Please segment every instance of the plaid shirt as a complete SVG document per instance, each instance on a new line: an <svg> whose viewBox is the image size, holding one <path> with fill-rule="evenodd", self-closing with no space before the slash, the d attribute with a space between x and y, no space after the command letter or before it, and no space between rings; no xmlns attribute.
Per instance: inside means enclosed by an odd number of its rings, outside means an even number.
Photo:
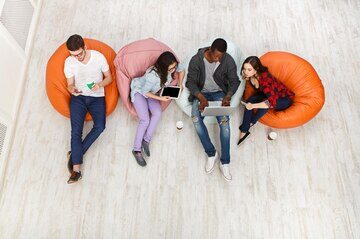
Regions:
<svg viewBox="0 0 360 239"><path fill-rule="evenodd" d="M263 72L260 76L258 80L259 84L259 90L266 95L267 99L265 102L270 108L276 108L278 98L284 98L288 97L291 99L293 99L295 95L293 92L286 88L286 87L282 82L278 81L272 76L267 72Z"/></svg>

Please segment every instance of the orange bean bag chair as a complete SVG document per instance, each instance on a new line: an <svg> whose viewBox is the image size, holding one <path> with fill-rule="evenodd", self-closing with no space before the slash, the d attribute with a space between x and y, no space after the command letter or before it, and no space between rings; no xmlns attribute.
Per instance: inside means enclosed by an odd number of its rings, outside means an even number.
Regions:
<svg viewBox="0 0 360 239"><path fill-rule="evenodd" d="M46 72L46 89L47 95L53 107L61 114L66 117L70 118L70 101L71 95L67 89L67 83L66 78L64 74L64 66L65 60L70 54L66 46L66 42L60 46L50 58L47 65ZM115 58L116 54L112 48L106 44L96 40L92 39L84 39L87 49L95 50L102 53L105 57L109 65L113 80L112 83L105 87L106 116L107 115L111 114L114 110L117 104L119 96L116 83L116 79L115 68L113 62ZM87 121L92 120L92 119L89 113L85 116Z"/></svg>
<svg viewBox="0 0 360 239"><path fill-rule="evenodd" d="M305 60L293 54L285 52L269 52L260 57L260 59L263 65L268 67L270 73L278 80L285 84L295 95L294 102L290 107L283 111L269 110L259 121L268 126L276 128L290 128L300 126L311 120L320 111L324 104L325 100L325 95L324 88L318 75L313 67ZM247 80L243 99L247 100L256 91Z"/></svg>

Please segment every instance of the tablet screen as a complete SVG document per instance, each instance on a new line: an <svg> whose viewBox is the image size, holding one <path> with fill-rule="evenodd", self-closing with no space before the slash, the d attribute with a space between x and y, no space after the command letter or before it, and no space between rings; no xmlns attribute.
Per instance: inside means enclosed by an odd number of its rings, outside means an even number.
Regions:
<svg viewBox="0 0 360 239"><path fill-rule="evenodd" d="M169 96L173 98L178 98L180 92L180 88L178 87L165 87L162 92L162 96Z"/></svg>

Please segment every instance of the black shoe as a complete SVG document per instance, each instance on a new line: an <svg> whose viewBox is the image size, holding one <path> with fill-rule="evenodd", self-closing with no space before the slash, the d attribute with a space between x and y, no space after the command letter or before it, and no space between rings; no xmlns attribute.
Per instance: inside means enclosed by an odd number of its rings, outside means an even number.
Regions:
<svg viewBox="0 0 360 239"><path fill-rule="evenodd" d="M69 184L75 183L75 182L79 181L82 177L81 172L72 171L71 175L67 182Z"/></svg>
<svg viewBox="0 0 360 239"><path fill-rule="evenodd" d="M142 150L144 154L148 157L150 157L150 154L149 143L144 140L142 142Z"/></svg>
<svg viewBox="0 0 360 239"><path fill-rule="evenodd" d="M141 152L137 151L132 151L133 154L137 162L140 166L145 167L147 164L144 158L143 157Z"/></svg>
<svg viewBox="0 0 360 239"><path fill-rule="evenodd" d="M252 123L250 123L250 128L253 126L255 125ZM242 124L241 126L240 124L239 129L241 131Z"/></svg>
<svg viewBox="0 0 360 239"><path fill-rule="evenodd" d="M246 134L241 138L239 140L237 144L238 145L244 141L250 134L250 132L246 132Z"/></svg>
<svg viewBox="0 0 360 239"><path fill-rule="evenodd" d="M71 151L68 151L67 156L67 168L70 174L73 172L73 165L71 157Z"/></svg>

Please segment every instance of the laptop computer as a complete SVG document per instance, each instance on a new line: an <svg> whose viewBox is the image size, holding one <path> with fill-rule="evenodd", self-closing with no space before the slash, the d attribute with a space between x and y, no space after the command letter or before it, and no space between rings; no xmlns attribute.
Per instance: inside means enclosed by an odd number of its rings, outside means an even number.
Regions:
<svg viewBox="0 0 360 239"><path fill-rule="evenodd" d="M209 106L205 107L203 113L202 111L202 116L221 116L230 115L232 112L236 107L228 106L221 106L222 102L223 101L209 101Z"/></svg>

